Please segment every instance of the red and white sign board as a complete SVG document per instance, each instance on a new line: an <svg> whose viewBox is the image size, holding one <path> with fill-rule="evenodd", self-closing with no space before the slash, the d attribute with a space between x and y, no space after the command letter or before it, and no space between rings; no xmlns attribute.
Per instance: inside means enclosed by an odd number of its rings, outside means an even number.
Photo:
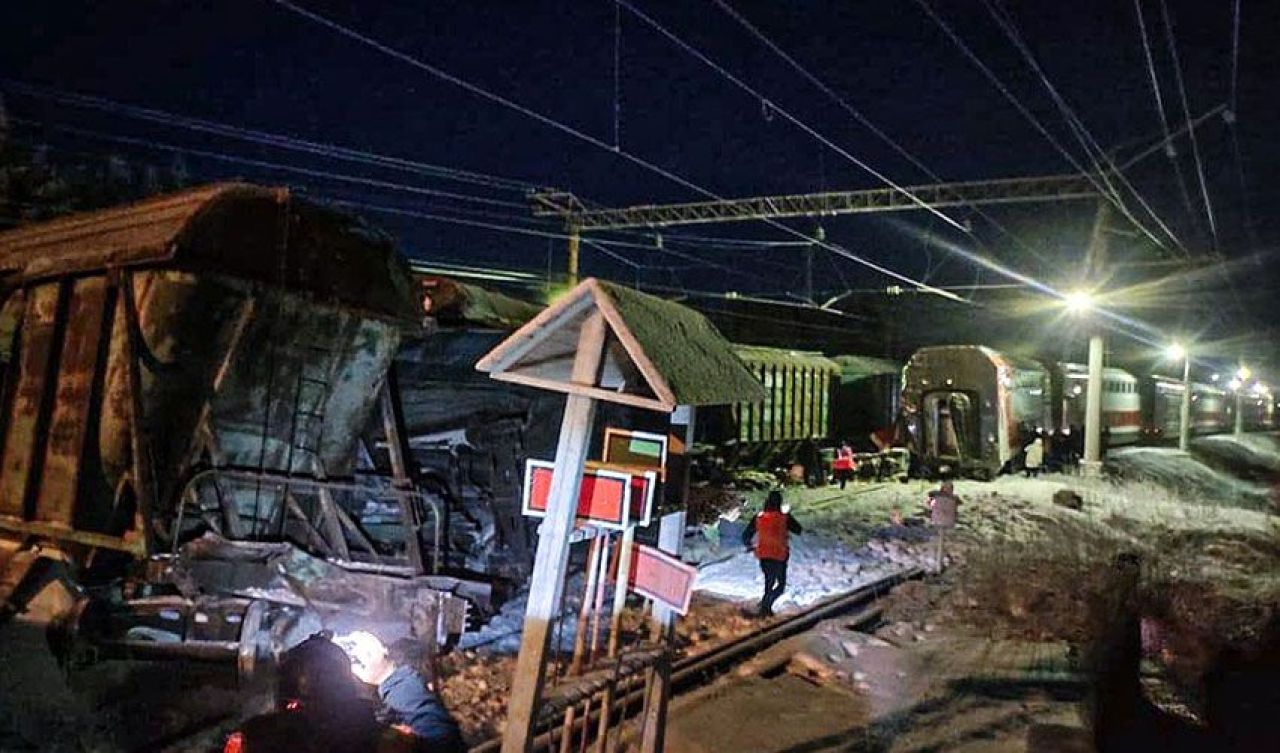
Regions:
<svg viewBox="0 0 1280 753"><path fill-rule="evenodd" d="M633 492L633 478L631 474L601 469L584 470L579 493L577 520L597 526L619 530L625 529L630 523ZM526 516L545 517L550 493L554 463L531 459L527 461L523 494L523 511Z"/></svg>
<svg viewBox="0 0 1280 753"><path fill-rule="evenodd" d="M633 557L629 583L631 590L643 596L656 600L681 615L687 614L697 573L695 567L657 549L643 545L636 545L633 550Z"/></svg>
<svg viewBox="0 0 1280 753"><path fill-rule="evenodd" d="M646 527L651 523L654 504L655 490L657 486L658 476L657 471L650 471L632 476L630 502L630 522L641 527Z"/></svg>

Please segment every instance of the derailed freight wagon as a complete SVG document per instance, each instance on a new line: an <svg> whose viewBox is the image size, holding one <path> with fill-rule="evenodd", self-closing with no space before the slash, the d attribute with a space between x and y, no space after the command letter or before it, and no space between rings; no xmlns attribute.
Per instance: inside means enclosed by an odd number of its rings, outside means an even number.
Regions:
<svg viewBox="0 0 1280 753"><path fill-rule="evenodd" d="M1039 362L1014 358L982 346L943 346L922 348L914 353L902 371L901 420L908 446L923 472L937 472L946 466L955 474L990 479L1009 464L1034 436L1036 430L1051 426L1053 418L1049 399L1050 374Z"/></svg>
<svg viewBox="0 0 1280 753"><path fill-rule="evenodd" d="M702 454L713 454L726 465L768 467L798 461L809 467L816 467L819 447L829 437L833 388L840 373L840 365L820 354L756 346L735 345L734 350L750 372L763 386L767 394L766 401L705 409L699 415L697 438Z"/></svg>
<svg viewBox="0 0 1280 753"><path fill-rule="evenodd" d="M539 312L541 306L435 274L413 276L431 323L429 334L407 340L396 356L398 389L403 405L410 455L421 468L428 492L438 496L445 512L446 562L452 567L485 574L514 583L524 581L531 569L535 541L529 519L523 514L521 488L527 458L553 459L564 398L556 393L494 381L474 367L478 359Z"/></svg>
<svg viewBox="0 0 1280 753"><path fill-rule="evenodd" d="M431 574L441 516L417 489L403 456L395 394L383 389L403 331L417 327L421 317L405 269L388 239L346 216L295 198L287 190L221 183L102 212L77 215L0 234L0 273L5 371L0 407L0 600L17 610L61 568L76 597L75 613L62 622L71 636L91 642L99 653L238 661L244 667L321 625L341 630L358 625L393 638L410 633L432 643L462 629L467 599L483 598L483 587ZM381 411L397 472L391 477L357 473L360 431Z"/></svg>

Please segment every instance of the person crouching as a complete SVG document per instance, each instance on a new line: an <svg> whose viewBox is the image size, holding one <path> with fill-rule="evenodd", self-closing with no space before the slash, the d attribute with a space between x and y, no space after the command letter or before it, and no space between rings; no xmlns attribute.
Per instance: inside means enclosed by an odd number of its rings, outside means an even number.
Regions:
<svg viewBox="0 0 1280 753"><path fill-rule="evenodd" d="M765 580L764 592L759 607L760 616L769 617L773 615L772 606L785 590L789 552L789 533L802 534L802 527L789 513L789 508L782 504L782 492L775 490L769 493L762 512L753 517L743 534L743 544L750 548L752 536L756 537L755 553Z"/></svg>

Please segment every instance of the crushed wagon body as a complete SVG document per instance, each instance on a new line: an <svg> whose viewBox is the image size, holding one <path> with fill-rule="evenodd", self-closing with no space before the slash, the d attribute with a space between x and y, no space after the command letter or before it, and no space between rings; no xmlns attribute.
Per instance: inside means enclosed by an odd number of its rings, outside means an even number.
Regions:
<svg viewBox="0 0 1280 753"><path fill-rule="evenodd" d="M32 544L59 551L81 583L118 579L122 563L146 564L125 577L146 598L236 597L215 581L203 582L195 571L158 583L150 580L155 562L182 569L182 547L208 533L236 546L286 541L345 568L404 580L435 601L437 615L455 614L454 594L423 582L433 546L430 506L401 462L393 479L357 475L360 435L381 410L395 439L396 396L384 388L402 334L418 326L420 314L406 271L388 238L346 216L298 199L285 190L238 184L216 184L115 209L64 218L0 234L0 484L0 603L31 588L23 573L36 557ZM227 612L242 626L248 607Z"/></svg>

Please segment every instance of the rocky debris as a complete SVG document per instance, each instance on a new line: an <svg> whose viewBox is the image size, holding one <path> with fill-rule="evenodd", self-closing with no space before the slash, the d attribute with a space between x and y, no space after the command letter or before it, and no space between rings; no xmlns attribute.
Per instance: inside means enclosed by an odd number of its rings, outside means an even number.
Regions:
<svg viewBox="0 0 1280 753"><path fill-rule="evenodd" d="M900 539L872 539L867 543L866 548L872 554L888 561L893 564L905 567L919 567L923 569L931 568L934 563L934 554L930 542L916 542ZM944 558L944 563L950 564L954 558L949 552Z"/></svg>
<svg viewBox="0 0 1280 753"><path fill-rule="evenodd" d="M732 488L707 484L698 484L690 487L687 503L687 524L713 524L721 515L737 508L742 504L742 495Z"/></svg>
<svg viewBox="0 0 1280 753"><path fill-rule="evenodd" d="M499 733L501 720L505 718L507 700L509 696L511 676L515 665L515 657L469 651L462 651L442 657L440 692L446 706L458 722L468 743L474 745Z"/></svg>
<svg viewBox="0 0 1280 753"><path fill-rule="evenodd" d="M800 651L792 655L791 659L787 666L787 671L794 675L817 682L825 683L835 681L837 677L837 670L833 666L837 660L816 657L807 651Z"/></svg>
<svg viewBox="0 0 1280 753"><path fill-rule="evenodd" d="M1084 500L1079 494L1072 490L1068 489L1061 489L1053 494L1052 500L1055 505L1078 511L1083 509Z"/></svg>

